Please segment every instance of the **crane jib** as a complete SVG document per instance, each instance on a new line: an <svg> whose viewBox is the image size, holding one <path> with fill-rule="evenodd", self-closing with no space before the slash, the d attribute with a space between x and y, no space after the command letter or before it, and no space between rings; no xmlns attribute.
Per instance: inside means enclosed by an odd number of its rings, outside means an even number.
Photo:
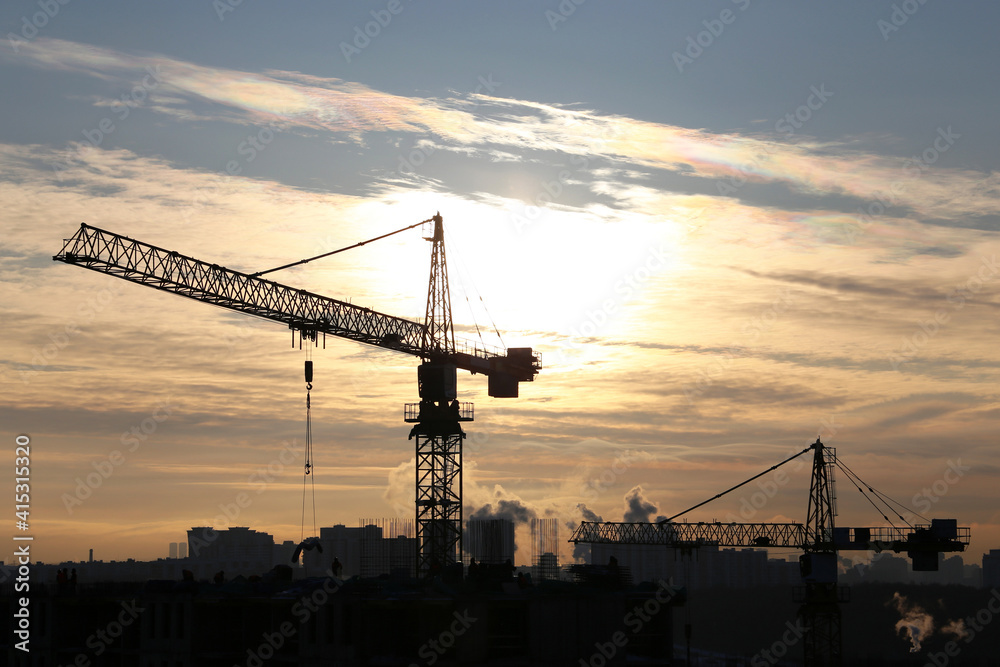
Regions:
<svg viewBox="0 0 1000 667"><path fill-rule="evenodd" d="M53 259L232 310L287 324L290 328L306 332L329 334L425 358L430 355L425 348L427 333L425 324L372 310L206 262L88 225L84 223ZM463 351L450 354L448 361L469 372L510 377L514 382L531 381L538 368L537 354L524 357L522 352L508 358L508 351L487 349L471 344L457 345Z"/></svg>

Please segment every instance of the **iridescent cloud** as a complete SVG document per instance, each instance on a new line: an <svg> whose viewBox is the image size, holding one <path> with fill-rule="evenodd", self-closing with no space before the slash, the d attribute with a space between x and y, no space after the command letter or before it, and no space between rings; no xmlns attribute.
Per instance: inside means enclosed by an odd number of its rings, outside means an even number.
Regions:
<svg viewBox="0 0 1000 667"><path fill-rule="evenodd" d="M21 46L17 58L39 68L86 73L104 80L134 80L145 71L160 73L164 85L153 92L154 109L183 117L178 110L178 98L224 106L230 115L218 118L252 123L283 122L298 127L353 134L369 132L396 131L437 135L451 150L466 150L471 146L489 152L499 147L605 158L614 162L735 183L781 183L798 192L816 195L844 195L858 199L848 212L857 218L859 209L880 217L883 213L958 222L968 217L1000 214L1000 175L937 167L935 159L963 139L962 134L944 126L927 137L927 148L915 159L865 153L847 145L801 141L793 144L762 134L718 133L519 100L476 95L476 107L468 111L468 100L407 97L378 91L359 83L277 70L255 73L203 66L163 56L136 56L109 49L55 39L39 39Z"/></svg>

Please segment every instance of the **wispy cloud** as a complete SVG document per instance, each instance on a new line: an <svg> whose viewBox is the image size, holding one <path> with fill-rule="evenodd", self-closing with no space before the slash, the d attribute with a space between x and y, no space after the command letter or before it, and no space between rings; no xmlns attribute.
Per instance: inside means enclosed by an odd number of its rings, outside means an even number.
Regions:
<svg viewBox="0 0 1000 667"><path fill-rule="evenodd" d="M929 160L879 155L859 150L853 141L791 143L763 134L719 133L528 101L477 95L475 109L469 110L468 100L408 97L386 93L355 82L279 70L257 73L205 66L158 55L136 55L68 41L41 38L20 47L18 61L43 69L83 73L106 81L130 80L146 69L162 76L163 86L153 92L155 110L175 116L235 120L250 123L281 121L299 128L349 134L358 137L367 132L404 132L435 135L446 150L477 147L487 156L519 154L523 160L536 151L600 158L625 165L672 172L699 179L738 179L739 184L781 184L796 192L818 197L836 195L850 198L843 210L824 215L857 216L856 209L875 203L878 216L912 216L967 225L967 218L1000 214L1000 175L939 167ZM941 127L927 136L928 150L937 155L963 139L960 128ZM190 106L207 102L218 107L215 112Z"/></svg>

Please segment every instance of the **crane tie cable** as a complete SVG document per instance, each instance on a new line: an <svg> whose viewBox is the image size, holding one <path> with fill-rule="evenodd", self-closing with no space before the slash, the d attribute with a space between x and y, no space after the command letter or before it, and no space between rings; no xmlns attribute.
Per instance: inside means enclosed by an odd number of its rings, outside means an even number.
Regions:
<svg viewBox="0 0 1000 667"><path fill-rule="evenodd" d="M891 526L893 522L886 515L871 499L864 491L859 484L864 486L871 493L883 504L888 512L894 514L898 519L906 524L911 528L915 528L912 524L898 512L894 510L886 500L887 499L891 501L901 508L911 511L907 508L890 497L876 490L869 485L848 467L837 460L838 466L865 497ZM913 513L928 522L929 520L916 512Z"/></svg>
<svg viewBox="0 0 1000 667"><path fill-rule="evenodd" d="M850 474L838 463L838 467L845 473L850 481L854 484L857 489L865 498L890 526L895 527L890 519L885 514L864 491ZM901 515L899 518L902 519Z"/></svg>
<svg viewBox="0 0 1000 667"><path fill-rule="evenodd" d="M887 499L897 506L909 512L911 512L925 521L930 522L930 519L914 511L883 493L873 488L862 480L858 475L848 468L847 471L856 478L881 500L888 507ZM901 520L907 521L900 516Z"/></svg>
<svg viewBox="0 0 1000 667"><path fill-rule="evenodd" d="M250 277L258 277L270 273L306 263L354 248L360 247L374 241L405 231L432 221L432 219L428 219L411 225L395 231L391 232L348 246L309 258L301 260L266 270L250 274Z"/></svg>
<svg viewBox="0 0 1000 667"><path fill-rule="evenodd" d="M660 523L669 523L674 519L723 496L751 482L813 449L815 445L810 445L809 447L764 471L729 489L720 493L713 497L659 522Z"/></svg>

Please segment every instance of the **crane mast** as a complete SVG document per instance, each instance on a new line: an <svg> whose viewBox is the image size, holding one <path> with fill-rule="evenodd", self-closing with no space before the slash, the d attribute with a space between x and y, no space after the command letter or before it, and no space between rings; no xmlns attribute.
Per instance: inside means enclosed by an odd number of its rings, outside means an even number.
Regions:
<svg viewBox="0 0 1000 667"><path fill-rule="evenodd" d="M461 421L473 421L473 407L471 403L460 405L457 400L456 366L449 359L455 348L442 219L439 213L433 217L433 234L426 239L432 242L431 262L425 323L424 357L418 371L419 404L404 407L404 421L415 424L409 436L415 439L416 524L418 545L417 568L420 572L437 572L460 562L462 550L462 445L466 435L460 425Z"/></svg>
<svg viewBox="0 0 1000 667"><path fill-rule="evenodd" d="M443 220L439 213L432 217L433 225L432 235L424 238L432 243L431 261L425 321L426 338L424 345L425 351L431 355L448 355L454 353L455 345L449 285L445 251Z"/></svg>
<svg viewBox="0 0 1000 667"><path fill-rule="evenodd" d="M520 382L531 382L542 366L540 356L529 348L498 349L464 341L455 343L446 263L442 217L438 214L423 223L433 222L431 262L427 306L424 323L389 315L265 279L260 275L317 259L312 258L250 275L84 224L52 259L243 313L282 323L310 340L327 334L413 355L423 360L418 368L419 403L404 405L404 421L414 424L409 436L416 439L416 515L418 539L417 567L421 574L461 562L462 532L462 442L466 436L459 423L473 420L473 404L457 402L457 369L487 376L489 396L516 399ZM351 246L357 247L407 228Z"/></svg>

